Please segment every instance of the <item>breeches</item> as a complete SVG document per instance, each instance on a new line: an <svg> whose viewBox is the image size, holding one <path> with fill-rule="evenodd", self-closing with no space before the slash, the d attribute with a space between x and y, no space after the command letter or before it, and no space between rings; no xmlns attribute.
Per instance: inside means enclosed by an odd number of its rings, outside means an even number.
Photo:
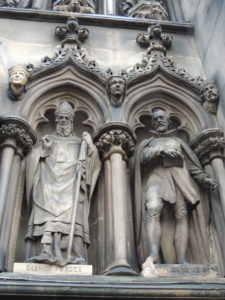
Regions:
<svg viewBox="0 0 225 300"><path fill-rule="evenodd" d="M161 198L157 197L151 197L146 201L145 206L144 213L146 221L147 220L157 220L157 222L160 218L160 217L164 203L164 202ZM173 209L174 211L174 215L176 222L182 221L183 220L187 218L187 205L182 195L179 195L181 196L177 198L175 204L172 204Z"/></svg>

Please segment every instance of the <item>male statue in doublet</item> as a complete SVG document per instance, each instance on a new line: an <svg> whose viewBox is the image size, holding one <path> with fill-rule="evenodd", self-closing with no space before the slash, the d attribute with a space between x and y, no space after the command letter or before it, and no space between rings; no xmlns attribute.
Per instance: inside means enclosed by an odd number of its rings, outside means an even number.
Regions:
<svg viewBox="0 0 225 300"><path fill-rule="evenodd" d="M187 263L186 255L188 240L188 213L197 207L200 201L200 193L197 185L193 179L199 184L207 188L214 189L217 187L217 183L204 172L197 157L187 144L181 139L175 136L175 130L169 130L169 126L171 122L169 114L164 110L160 108L155 108L152 112L152 125L155 130L151 130L151 137L143 141L138 148L136 156L136 166L135 175L136 179L135 186L135 205L136 235L139 255L141 265L146 260L152 263L156 263L165 262L165 259L161 260L164 251L161 247L162 223L162 213L165 206L172 209L172 217L174 221L174 225L169 229L172 233L171 244L174 248L176 259L174 263L183 264ZM163 247L168 248L168 242Z"/></svg>
<svg viewBox="0 0 225 300"><path fill-rule="evenodd" d="M91 136L86 132L84 132L81 139L75 136L73 130L74 109L68 102L64 101L59 104L55 111L56 119L56 132L52 135L46 135L41 139L41 143L36 146L28 157L26 165L27 199L32 204L32 208L26 236L27 248L27 262L40 262L62 266L69 263L80 264L87 264L87 255L86 250L90 242L88 221L90 202L93 191L101 166L96 148L92 141ZM71 249L68 248L71 241Z"/></svg>

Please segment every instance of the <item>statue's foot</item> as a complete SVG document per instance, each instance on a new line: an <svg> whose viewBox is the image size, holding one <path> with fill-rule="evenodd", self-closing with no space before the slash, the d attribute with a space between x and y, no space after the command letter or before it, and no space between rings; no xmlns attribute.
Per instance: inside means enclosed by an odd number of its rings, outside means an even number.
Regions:
<svg viewBox="0 0 225 300"><path fill-rule="evenodd" d="M75 259L69 262L69 263L79 265L88 265L88 263L82 258L75 258Z"/></svg>
<svg viewBox="0 0 225 300"><path fill-rule="evenodd" d="M43 262L41 263L54 264L55 262L55 261L52 256L49 255L45 253L42 253L38 256L34 256L26 260L26 262L38 263Z"/></svg>
<svg viewBox="0 0 225 300"><path fill-rule="evenodd" d="M180 264L184 265L189 264L184 258L179 258L181 259L177 259L177 263Z"/></svg>

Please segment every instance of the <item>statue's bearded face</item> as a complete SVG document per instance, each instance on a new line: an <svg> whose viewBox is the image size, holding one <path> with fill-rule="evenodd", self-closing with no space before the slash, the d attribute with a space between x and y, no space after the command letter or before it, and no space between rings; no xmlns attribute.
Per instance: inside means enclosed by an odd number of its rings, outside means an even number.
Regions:
<svg viewBox="0 0 225 300"><path fill-rule="evenodd" d="M219 96L219 92L217 86L213 85L214 84L210 84L206 86L203 90L203 95L205 100L209 102L216 102L218 100Z"/></svg>
<svg viewBox="0 0 225 300"><path fill-rule="evenodd" d="M114 79L113 77L109 83L110 88L108 89L110 89L110 93L114 96L119 97L123 95L125 87L125 83L123 79L119 77L115 77Z"/></svg>
<svg viewBox="0 0 225 300"><path fill-rule="evenodd" d="M152 120L152 124L154 128L157 132L163 132L167 131L170 123L170 120L168 115L167 112L166 112L162 110L158 110L154 112L153 111Z"/></svg>
<svg viewBox="0 0 225 300"><path fill-rule="evenodd" d="M67 137L71 135L73 126L73 122L71 116L69 114L65 113L61 113L56 116L56 134L59 136L63 137Z"/></svg>

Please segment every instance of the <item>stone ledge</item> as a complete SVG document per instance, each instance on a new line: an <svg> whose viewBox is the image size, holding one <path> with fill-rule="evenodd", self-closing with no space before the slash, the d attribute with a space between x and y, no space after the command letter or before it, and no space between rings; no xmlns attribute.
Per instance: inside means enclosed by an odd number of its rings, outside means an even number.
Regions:
<svg viewBox="0 0 225 300"><path fill-rule="evenodd" d="M45 10L24 9L16 8L0 8L0 18L6 18L10 19L39 21L48 22L62 23L66 23L68 17L72 15L77 17L80 25L98 26L120 28L124 28L140 30L146 30L148 26L157 22L160 23L164 32L177 33L186 33L193 34L195 26L193 24L185 22L163 21L159 21L149 20L137 18L131 18L119 16L115 16L95 14L87 14L58 12Z"/></svg>
<svg viewBox="0 0 225 300"><path fill-rule="evenodd" d="M50 276L26 275L11 273L2 273L0 276L0 299L20 299L19 296L23 297L23 299L27 299L32 296L32 300L40 298L49 299L57 297L57 299L75 299L73 298L86 299L92 297L96 299L100 298L115 299L133 299L135 298L142 299L225 299L225 279L221 278L206 280L188 279L167 279L157 278L159 279L137 277L115 276L110 277L102 276L88 276L84 277L78 276Z"/></svg>

